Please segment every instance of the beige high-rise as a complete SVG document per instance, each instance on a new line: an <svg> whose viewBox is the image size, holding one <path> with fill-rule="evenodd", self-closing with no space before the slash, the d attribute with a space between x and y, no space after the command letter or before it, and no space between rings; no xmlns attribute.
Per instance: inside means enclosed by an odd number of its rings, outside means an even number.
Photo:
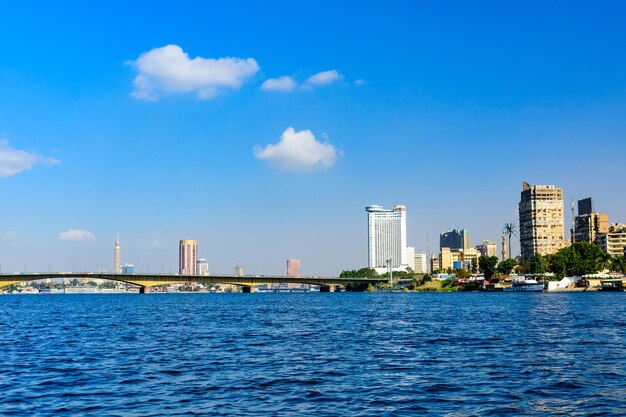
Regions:
<svg viewBox="0 0 626 417"><path fill-rule="evenodd" d="M179 275L197 275L197 240L180 240L179 249Z"/></svg>
<svg viewBox="0 0 626 417"><path fill-rule="evenodd" d="M519 222L521 255L524 260L528 260L536 253L543 255L553 254L565 246L564 233L564 211L563 190L552 185L538 185L532 186L524 181L519 206Z"/></svg>

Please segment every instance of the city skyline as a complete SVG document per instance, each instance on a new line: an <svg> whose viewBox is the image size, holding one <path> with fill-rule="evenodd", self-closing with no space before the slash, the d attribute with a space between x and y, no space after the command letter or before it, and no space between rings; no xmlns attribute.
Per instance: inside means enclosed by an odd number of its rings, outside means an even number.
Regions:
<svg viewBox="0 0 626 417"><path fill-rule="evenodd" d="M198 240L212 273L230 273L235 265L245 265L246 273L267 274L284 270L284 260L295 252L303 261L303 275L328 275L367 265L367 232L361 208L375 203L387 207L400 202L408 208L407 243L418 253L437 253L437 238L442 231L458 228L470 229L473 242L500 241L502 224L518 222L519 184L554 184L563 190L565 203L591 196L612 222L626 222L623 167L618 156L626 153L626 58L621 50L626 38L626 5L533 4L518 8L492 3L456 6L452 14L445 5L397 4L383 8L365 5L320 3L314 10L272 2L262 4L198 5L195 13L139 4L77 5L68 8L45 5L9 4L0 18L0 38L5 46L0 59L0 187L4 199L0 229L0 263L4 272L111 268L111 249L117 229L122 233L121 265L132 262L138 270L166 271L178 269L177 244L186 235ZM205 75L195 82L171 70L179 62ZM518 237L514 237L511 256L520 255ZM565 210L566 240L572 224ZM312 32L300 29L303 22L318 29ZM164 69L165 79L155 74L154 67ZM260 10L276 9L259 20Z"/></svg>

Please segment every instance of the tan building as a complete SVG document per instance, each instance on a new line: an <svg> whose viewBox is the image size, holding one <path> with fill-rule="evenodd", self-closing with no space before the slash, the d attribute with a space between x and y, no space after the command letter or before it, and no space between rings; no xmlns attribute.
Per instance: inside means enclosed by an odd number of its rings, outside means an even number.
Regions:
<svg viewBox="0 0 626 417"><path fill-rule="evenodd" d="M442 247L439 256L439 269L445 270L452 269L454 265L454 262L461 261L461 252L451 251L451 249L447 247Z"/></svg>
<svg viewBox="0 0 626 417"><path fill-rule="evenodd" d="M552 185L538 185L532 186L524 181L519 206L520 244L522 259L526 260L531 258L536 253L543 255L554 254L566 245L564 238L564 213L563 190Z"/></svg>
<svg viewBox="0 0 626 417"><path fill-rule="evenodd" d="M592 243L596 242L596 239L599 234L604 234L608 233L609 223L608 215L603 213L590 213L576 216L575 223L574 242L588 242Z"/></svg>
<svg viewBox="0 0 626 417"><path fill-rule="evenodd" d="M608 227L608 233L602 234L598 234L597 237L596 244L605 252L611 255L624 255L626 252L626 224L615 223Z"/></svg>
<svg viewBox="0 0 626 417"><path fill-rule="evenodd" d="M474 265L478 268L479 263L478 258L483 255L475 248L469 248L460 252L461 259L463 262L463 267L466 268L471 269L472 265ZM495 243L494 245L494 253L495 251Z"/></svg>
<svg viewBox="0 0 626 417"><path fill-rule="evenodd" d="M431 254L430 265L430 272L432 273L437 270L440 269L439 259L435 254Z"/></svg>
<svg viewBox="0 0 626 417"><path fill-rule="evenodd" d="M497 256L497 244L494 242L487 240L486 240L481 244L477 245L475 248L480 254L480 256L486 256L490 257L493 256Z"/></svg>

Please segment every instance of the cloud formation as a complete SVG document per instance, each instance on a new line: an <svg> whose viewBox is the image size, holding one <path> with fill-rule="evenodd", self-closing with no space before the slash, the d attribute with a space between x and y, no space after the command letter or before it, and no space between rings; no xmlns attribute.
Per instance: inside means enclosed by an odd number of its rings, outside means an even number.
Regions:
<svg viewBox="0 0 626 417"><path fill-rule="evenodd" d="M256 158L267 160L278 168L288 170L307 170L320 167L327 168L333 165L337 158L337 152L334 146L328 143L322 143L317 140L310 130L296 132L293 127L289 127L282 133L279 143L275 144L269 144L264 147L255 146L254 153Z"/></svg>
<svg viewBox="0 0 626 417"><path fill-rule="evenodd" d="M0 142L0 178L12 176L31 169L34 165L46 165L48 166L60 163L60 161L56 159L39 155L34 153L30 153L22 150L11 148L8 141L3 138Z"/></svg>
<svg viewBox="0 0 626 417"><path fill-rule="evenodd" d="M339 81L343 79L343 77L338 71L333 69L334 70L323 71L313 75L308 78L306 82L307 84L317 86L330 84L334 82Z"/></svg>
<svg viewBox="0 0 626 417"><path fill-rule="evenodd" d="M163 95L178 93L197 93L198 99L208 99L216 96L221 91L225 89L237 89L249 78L259 70L259 66L253 58L244 59L233 57L220 58L216 59L198 57L190 59L188 54L178 45L167 45L143 53L134 61L130 63L137 69L138 73L134 80L135 89L132 94L134 98L145 100L157 100Z"/></svg>
<svg viewBox="0 0 626 417"><path fill-rule="evenodd" d="M95 236L90 231L84 230L70 229L70 230L60 233L58 237L59 240L72 241L88 241L95 240Z"/></svg>
<svg viewBox="0 0 626 417"><path fill-rule="evenodd" d="M297 84L293 78L289 76L282 76L280 77L267 79L262 85L261 88L268 91L290 91L294 90L297 86Z"/></svg>

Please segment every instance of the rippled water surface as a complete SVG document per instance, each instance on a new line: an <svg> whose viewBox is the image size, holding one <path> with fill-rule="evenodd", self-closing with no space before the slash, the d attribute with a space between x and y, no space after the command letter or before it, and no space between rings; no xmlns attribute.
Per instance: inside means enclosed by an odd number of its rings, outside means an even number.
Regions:
<svg viewBox="0 0 626 417"><path fill-rule="evenodd" d="M258 294L205 294L27 295L0 296L0 415L74 414L139 416L158 415L361 415L365 416L433 414L464 415L609 415L626 414L626 293L518 294L376 294L364 293Z"/></svg>

